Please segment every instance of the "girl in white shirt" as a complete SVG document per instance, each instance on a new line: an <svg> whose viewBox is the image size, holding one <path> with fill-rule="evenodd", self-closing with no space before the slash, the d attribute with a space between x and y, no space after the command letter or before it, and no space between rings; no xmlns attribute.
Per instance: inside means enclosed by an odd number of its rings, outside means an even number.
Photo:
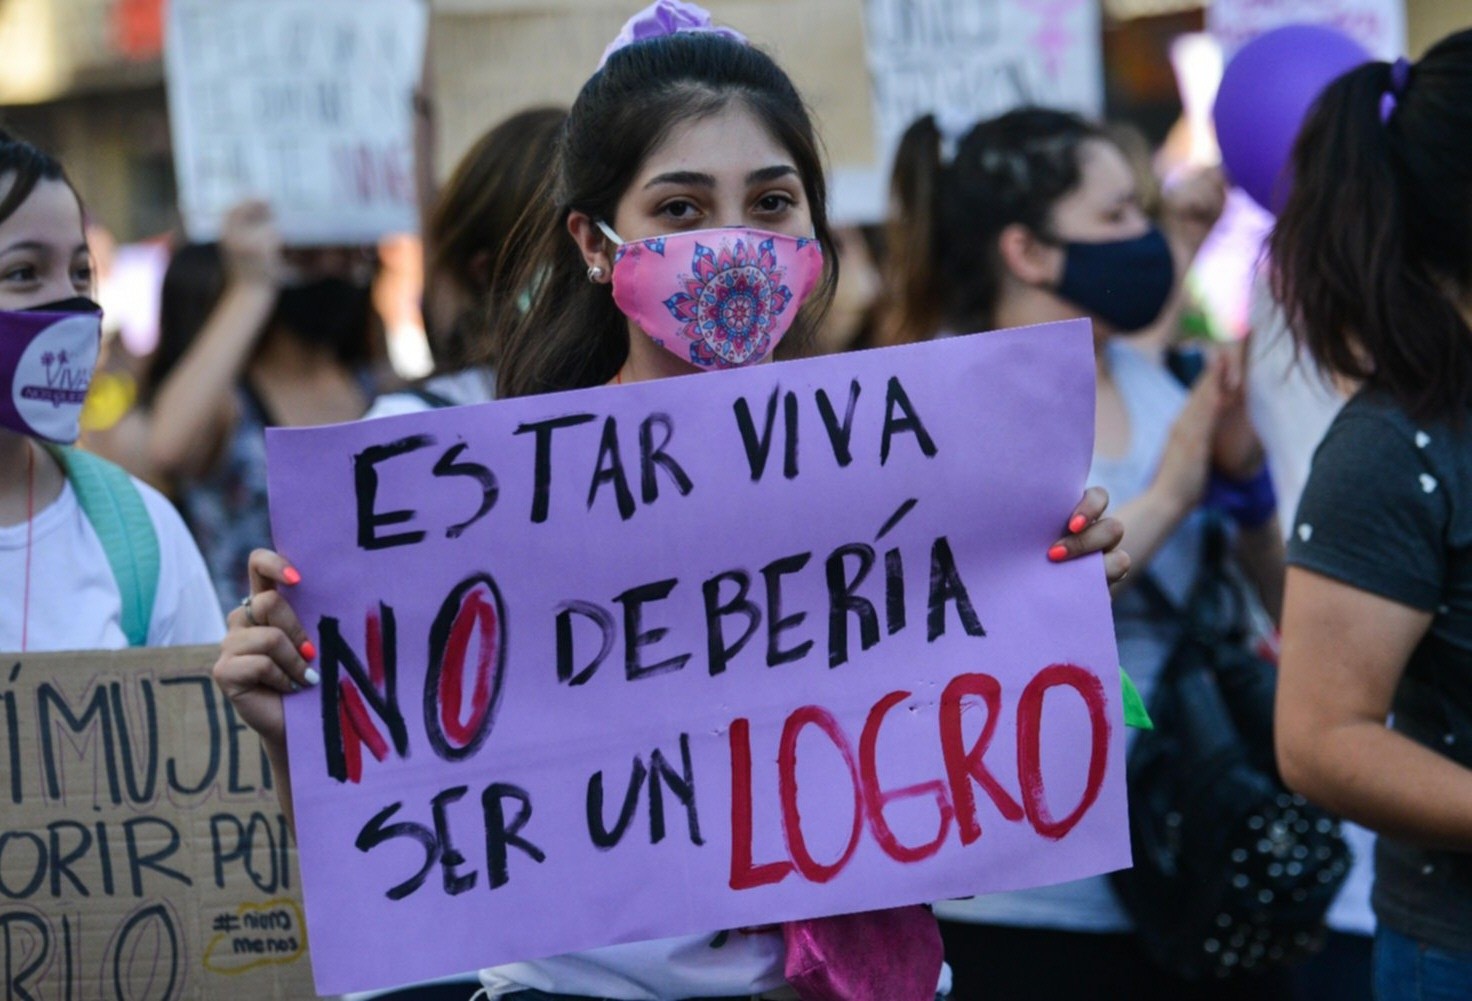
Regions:
<svg viewBox="0 0 1472 1001"><path fill-rule="evenodd" d="M61 448L77 440L82 406L100 347L101 308L91 300L93 275L79 198L55 158L0 131L0 582L0 650L22 651L91 649L217 642L223 633L223 621L198 550L173 507L156 491L96 457Z"/></svg>

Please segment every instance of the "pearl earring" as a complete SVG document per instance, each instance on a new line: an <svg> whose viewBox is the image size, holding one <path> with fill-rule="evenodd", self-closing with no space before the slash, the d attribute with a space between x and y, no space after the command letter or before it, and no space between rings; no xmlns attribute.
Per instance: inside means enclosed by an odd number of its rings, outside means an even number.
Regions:
<svg viewBox="0 0 1472 1001"><path fill-rule="evenodd" d="M589 267L587 271L587 276L589 281L595 283L600 283L605 275L605 270L600 266L595 265Z"/></svg>

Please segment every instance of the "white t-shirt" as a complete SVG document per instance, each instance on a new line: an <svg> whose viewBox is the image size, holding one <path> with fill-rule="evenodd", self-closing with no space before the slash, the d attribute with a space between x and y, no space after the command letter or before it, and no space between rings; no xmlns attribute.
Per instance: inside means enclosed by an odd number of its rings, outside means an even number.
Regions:
<svg viewBox="0 0 1472 1001"><path fill-rule="evenodd" d="M756 933L731 932L715 947L716 933L625 944L527 962L509 964L480 971L481 982L492 998L526 989L635 1001L666 1001L673 998L759 994L784 986L785 943L779 930Z"/></svg>
<svg viewBox="0 0 1472 1001"><path fill-rule="evenodd" d="M432 377L422 384L425 390L447 401L449 405L458 406L489 402L495 398L495 376L489 368L479 367ZM433 405L411 389L383 395L375 399L363 419L373 419L433 409Z"/></svg>
<svg viewBox="0 0 1472 1001"><path fill-rule="evenodd" d="M1251 311L1252 336L1246 386L1250 416L1263 444L1279 501L1280 523L1285 535L1297 524L1294 514L1307 479L1313 455L1345 401L1341 394L1317 372L1308 356L1298 357L1283 310L1274 302L1266 282L1260 276L1254 284ZM1377 924L1370 903L1373 874L1374 834L1347 821L1342 825L1355 857L1349 876L1326 916L1328 925L1335 931L1371 935Z"/></svg>
<svg viewBox="0 0 1472 1001"><path fill-rule="evenodd" d="M128 646L121 624L121 595L101 542L68 481L58 497L26 523L0 528L0 650L20 651L25 616L26 648L30 651L116 649ZM224 634L223 618L205 564L194 541L173 505L154 489L134 479L158 538L160 561L157 589L146 645L159 646L219 643ZM26 592L28 547L30 564L28 614Z"/></svg>

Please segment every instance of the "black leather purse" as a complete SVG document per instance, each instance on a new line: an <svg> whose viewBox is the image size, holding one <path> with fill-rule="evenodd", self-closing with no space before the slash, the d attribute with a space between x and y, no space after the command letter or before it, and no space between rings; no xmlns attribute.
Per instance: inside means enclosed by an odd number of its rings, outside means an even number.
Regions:
<svg viewBox="0 0 1472 1001"><path fill-rule="evenodd" d="M1272 721L1276 668L1250 649L1250 608L1241 583L1227 571L1225 527L1211 519L1205 532L1201 570L1184 609L1176 608L1147 573L1134 585L1159 615L1181 621L1181 634L1148 704L1155 729L1138 734L1126 760L1134 867L1112 875L1114 889L1134 921L1148 955L1175 975L1194 980L1220 978L1294 962L1320 949L1326 934L1324 915L1350 869L1351 853L1337 820L1284 787L1273 754Z"/></svg>

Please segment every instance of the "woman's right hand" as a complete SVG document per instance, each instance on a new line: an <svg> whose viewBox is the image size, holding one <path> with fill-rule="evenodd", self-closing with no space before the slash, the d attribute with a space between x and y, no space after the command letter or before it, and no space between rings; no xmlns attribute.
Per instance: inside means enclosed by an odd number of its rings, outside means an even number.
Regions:
<svg viewBox="0 0 1472 1001"><path fill-rule="evenodd" d="M285 735L282 696L319 682L321 678L308 663L317 655L297 616L280 589L300 583L300 575L279 553L258 548L249 556L250 605L236 608L228 617L229 628L212 674L240 717L259 734L267 746L284 747Z"/></svg>
<svg viewBox="0 0 1472 1001"><path fill-rule="evenodd" d="M1173 424L1152 488L1174 511L1183 514L1195 506L1204 495L1212 464L1214 442L1223 404L1227 361L1220 355L1213 355L1194 385L1186 404Z"/></svg>
<svg viewBox="0 0 1472 1001"><path fill-rule="evenodd" d="M269 203L252 199L233 206L223 220L220 238L221 251L228 281L237 286L268 288L274 292L280 285L283 269L282 239L275 225L273 213Z"/></svg>

